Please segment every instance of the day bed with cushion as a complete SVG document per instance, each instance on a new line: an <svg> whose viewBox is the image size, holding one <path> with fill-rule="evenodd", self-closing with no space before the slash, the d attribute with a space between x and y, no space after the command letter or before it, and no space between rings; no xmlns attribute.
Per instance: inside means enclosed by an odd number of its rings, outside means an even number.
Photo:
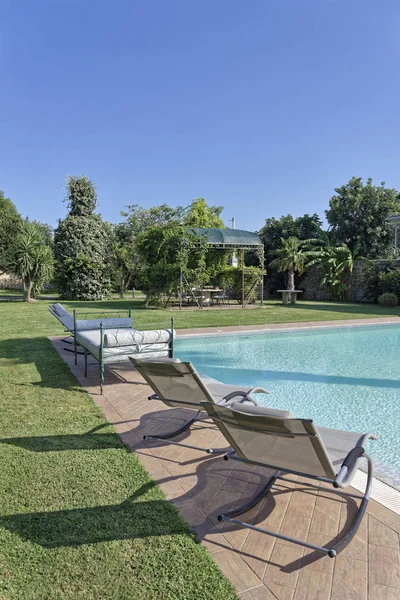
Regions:
<svg viewBox="0 0 400 600"><path fill-rule="evenodd" d="M96 319L78 319L76 309L72 315L59 304L50 306L50 313L56 317L71 334L76 365L78 354L83 354L85 361L85 376L87 376L87 359L89 354L98 361L100 374L100 387L102 392L104 381L104 368L106 364L124 362L128 361L129 356L134 355L142 358L153 357L173 357L174 324L172 318L170 328L153 330L139 330L133 329L130 309L126 318L108 318L104 317ZM79 346L83 351L78 351Z"/></svg>
<svg viewBox="0 0 400 600"><path fill-rule="evenodd" d="M373 434L338 430L316 426L312 420L293 418L290 412L279 416L272 414L268 407L255 406L233 403L228 407L206 402L202 405L233 449L224 456L225 460L231 459L248 464L269 468L274 472L268 479L264 488L248 503L218 516L219 521L226 521L318 551L333 558L348 545L358 529L366 509L370 494L373 472L371 460L364 449L369 439L377 439ZM287 477L287 473L333 486L334 490L326 489L331 493L339 493L336 489L349 487L362 460L366 460L368 468L367 482L364 495L340 492L343 496L362 500L348 531L338 539L334 539L329 547L323 547L293 538L278 532L273 532L236 519L240 515L257 505L270 491L276 480L282 479L296 481ZM302 485L317 487L311 483L306 483L303 478ZM295 493L291 502L296 502Z"/></svg>
<svg viewBox="0 0 400 600"><path fill-rule="evenodd" d="M98 313L85 313L85 319L78 319L76 309L74 309L72 314L68 312L62 304L57 303L49 306L50 313L63 325L67 332L71 333L72 340L63 340L67 343L72 343L75 347L74 339L77 331L99 330L101 322L104 328L132 328L131 309L129 308L126 312L128 317L115 317L111 318L101 315L101 318L98 317ZM88 319L87 317L92 314L96 314L98 318L94 319Z"/></svg>
<svg viewBox="0 0 400 600"><path fill-rule="evenodd" d="M212 378L199 374L190 362L183 362L175 358L166 358L160 359L153 356L149 358L130 356L129 359L155 393L149 396L149 400L159 400L169 407L192 409L197 411L189 420L177 429L162 435L145 435L143 439L152 439L196 449L210 453L223 452L228 449L220 449L202 448L170 440L189 429L194 423L200 419L201 413L206 412L201 402L210 402L227 406L234 402L257 404L254 394L269 394L266 390L259 388L242 387L222 383ZM270 409L273 413L275 409Z"/></svg>

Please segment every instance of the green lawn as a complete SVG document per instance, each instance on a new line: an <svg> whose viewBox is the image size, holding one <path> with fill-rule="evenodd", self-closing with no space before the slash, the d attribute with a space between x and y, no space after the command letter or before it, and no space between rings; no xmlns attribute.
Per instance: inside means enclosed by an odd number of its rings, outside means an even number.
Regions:
<svg viewBox="0 0 400 600"><path fill-rule="evenodd" d="M262 308L257 308L217 310L172 310L154 309L142 310L144 301L129 299L121 300L117 299L108 301L92 302L64 302L63 304L70 309L76 308L82 316L87 312L110 310L116 311L132 307L134 327L146 324L167 324L173 315L176 328L186 328L199 327L286 323L314 321L373 318L377 317L400 316L400 307L389 309L375 304L337 303L302 301L293 306L289 305L285 306L276 300L267 301Z"/></svg>
<svg viewBox="0 0 400 600"><path fill-rule="evenodd" d="M135 455L128 452L87 393L82 389L45 336L62 331L47 311L47 303L41 302L29 305L13 302L1 302L0 307L1 336L0 350L0 600L100 600L208 600L212 599L227 600L236 598L232 588L202 546L196 542L188 527L139 463Z"/></svg>
<svg viewBox="0 0 400 600"><path fill-rule="evenodd" d="M188 528L139 464L134 454L128 453L89 396L77 382L46 338L49 334L62 334L62 328L48 312L49 299L29 304L11 301L0 301L0 462L0 600L114 599L119 600L228 600L235 597L231 587L202 547L196 543ZM275 301L266 303L264 308L247 310L195 311L141 310L142 301L129 299L87 303L65 302L67 308L77 307L81 313L112 310L117 311L132 305L134 325L167 324L172 314L178 328L376 317L400 314L400 309L386 309L375 305L302 302L295 306L283 306Z"/></svg>

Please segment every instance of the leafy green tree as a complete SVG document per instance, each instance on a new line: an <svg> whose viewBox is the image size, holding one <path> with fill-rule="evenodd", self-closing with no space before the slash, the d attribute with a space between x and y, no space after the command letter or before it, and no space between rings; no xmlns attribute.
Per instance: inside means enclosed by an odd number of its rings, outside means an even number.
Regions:
<svg viewBox="0 0 400 600"><path fill-rule="evenodd" d="M384 258L390 255L392 250L392 238L393 234L391 226L387 222L387 216L400 211L399 191L387 188L383 182L378 186L373 185L372 179L368 179L365 185L360 177L352 177L348 183L335 189L336 193L330 200L326 216L329 223L339 241L346 244L353 253L357 247L360 254L370 259Z"/></svg>
<svg viewBox="0 0 400 600"><path fill-rule="evenodd" d="M24 293L24 301L31 302L32 298L32 293L34 286L38 292L53 276L54 260L52 249L47 245L43 232L37 224L26 221L22 221L18 227L18 232L8 254L8 267L10 271L16 275L22 280Z"/></svg>
<svg viewBox="0 0 400 600"><path fill-rule="evenodd" d="M80 177L71 176L67 177L67 196L65 200L69 208L69 212L66 218L60 221L54 233L54 250L57 263L56 274L56 281L61 297L65 299L94 300L106 298L109 294L111 285L110 276L110 269L112 250L110 226L102 221L101 217L94 212L97 206L97 196L94 184L85 176Z"/></svg>
<svg viewBox="0 0 400 600"><path fill-rule="evenodd" d="M10 199L5 197L3 192L0 189L0 274L7 272L9 265L8 254L15 238L19 231L19 227L22 221L22 219L17 210L14 204Z"/></svg>
<svg viewBox="0 0 400 600"><path fill-rule="evenodd" d="M283 216L279 219L273 218L267 218L265 224L259 232L260 237L264 243L265 250L267 255L272 250L280 248L282 244L280 240L295 237L301 240L307 240L317 236L319 230L322 226L322 221L316 213L312 215L306 214L302 216L295 218L290 214Z"/></svg>
<svg viewBox="0 0 400 600"><path fill-rule="evenodd" d="M165 299L164 304L167 304L172 294L177 295L179 291L181 265L184 270L188 266L189 249L186 240L187 236L186 229L180 224L175 223L161 226L154 225L144 230L138 237L136 241L136 248L141 266L139 276L140 288L146 293L146 306L159 303L162 295Z"/></svg>
<svg viewBox="0 0 400 600"><path fill-rule="evenodd" d="M222 207L213 206L209 207L203 198L197 198L186 209L180 206L173 208L165 204L147 209L137 205L128 206L126 211L120 213L125 217L125 221L114 228L114 243L113 260L120 293L133 281L147 294L147 304L159 302L162 295L166 300L179 291L181 264L187 278L194 285L208 282L214 273L226 266L227 256L222 252L205 251L205 242L196 238L197 248L190 248L190 240L195 237L186 230L192 227L225 227L219 215L222 211Z"/></svg>
<svg viewBox="0 0 400 600"><path fill-rule="evenodd" d="M223 206L209 206L204 198L194 199L185 212L183 223L188 227L215 228L225 228L224 223L220 216L223 209Z"/></svg>
<svg viewBox="0 0 400 600"><path fill-rule="evenodd" d="M184 211L183 207L173 208L166 204L164 204L147 209L136 204L125 207L127 211L121 211L121 216L125 217L125 221L124 224L129 231L130 238L133 238L149 227L156 226L163 226L174 222L178 223L183 219Z"/></svg>
<svg viewBox="0 0 400 600"><path fill-rule="evenodd" d="M112 261L114 278L114 284L122 299L126 291L129 287L133 285L134 279L138 273L139 267L139 261L135 246L135 238L126 223L121 223L113 227L113 257Z"/></svg>
<svg viewBox="0 0 400 600"><path fill-rule="evenodd" d="M300 276L304 271L308 260L307 249L307 244L295 237L290 237L287 239L281 238L281 248L274 251L276 258L270 263L270 267L275 269L279 272L287 272L288 277L287 282L287 290L295 290L295 275L296 271Z"/></svg>
<svg viewBox="0 0 400 600"><path fill-rule="evenodd" d="M51 247L53 247L53 229L50 225L34 220L33 219L32 223L36 224L39 229L41 230L45 244Z"/></svg>

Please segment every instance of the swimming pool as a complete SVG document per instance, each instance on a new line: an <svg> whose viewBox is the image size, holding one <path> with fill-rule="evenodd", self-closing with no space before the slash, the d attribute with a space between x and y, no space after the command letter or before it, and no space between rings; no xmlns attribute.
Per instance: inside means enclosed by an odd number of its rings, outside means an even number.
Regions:
<svg viewBox="0 0 400 600"><path fill-rule="evenodd" d="M295 416L314 419L318 425L357 431L369 431L378 435L378 441L369 443L368 450L375 460L375 473L396 487L400 487L400 325L382 325L282 331L187 337L178 338L175 343L175 356L183 360L190 360L198 371L230 384L265 387L271 395L261 398L275 408L290 409Z"/></svg>

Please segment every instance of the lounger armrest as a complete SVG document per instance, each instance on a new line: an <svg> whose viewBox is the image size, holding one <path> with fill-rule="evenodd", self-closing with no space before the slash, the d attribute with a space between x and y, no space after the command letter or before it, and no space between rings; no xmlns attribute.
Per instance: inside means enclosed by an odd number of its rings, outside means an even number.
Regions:
<svg viewBox="0 0 400 600"><path fill-rule="evenodd" d="M254 393L262 393L269 394L271 393L267 390L263 388L258 387L254 387L256 388L253 388L247 392L247 395L250 395Z"/></svg>
<svg viewBox="0 0 400 600"><path fill-rule="evenodd" d="M365 449L361 446L356 446L347 454L337 475L333 484L335 488L343 487L343 483L349 471L351 471L354 467L359 458L365 455Z"/></svg>
<svg viewBox="0 0 400 600"><path fill-rule="evenodd" d="M224 397L218 404L228 405L231 404L234 399L241 396L241 400L235 400L235 402L241 403L245 402L249 402L257 406L257 402L251 396L255 393L264 393L269 394L269 392L262 388L254 387L256 388L251 388L248 392L240 391L239 390L231 393Z"/></svg>
<svg viewBox="0 0 400 600"><path fill-rule="evenodd" d="M239 391L240 390L233 392L232 392L225 396L222 400L218 402L219 405L223 405L228 406L234 402L243 402L247 401L252 403L255 405L257 405L256 401L250 397L249 396L249 392ZM241 398L241 400L236 400L237 396Z"/></svg>

